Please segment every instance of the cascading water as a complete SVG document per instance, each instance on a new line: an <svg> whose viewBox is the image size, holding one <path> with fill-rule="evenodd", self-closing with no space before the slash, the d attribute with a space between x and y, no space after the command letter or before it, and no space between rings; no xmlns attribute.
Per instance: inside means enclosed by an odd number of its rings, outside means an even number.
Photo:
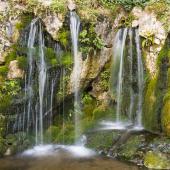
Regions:
<svg viewBox="0 0 170 170"><path fill-rule="evenodd" d="M144 79L143 77L144 75L141 52L140 47L140 39L138 31L138 29L132 30L134 29L129 29L125 28L118 31L114 41L114 47L112 73L111 85L113 89L113 93L117 100L116 111L116 122L114 123L110 122L106 122L102 123L108 126L105 128L110 128L112 125L112 128L119 129L123 129L129 126L130 126L132 122L136 129L142 128L142 107L143 89ZM127 119L126 122L122 120L122 114L126 115ZM126 102L126 107L129 111L126 111L124 103ZM136 87L135 89L139 89L136 92L134 89L134 83ZM136 47L136 52L133 52L134 48L132 47ZM136 76L137 84L133 77ZM127 44L129 48L127 49ZM134 121L134 117L135 115L135 119ZM129 42L128 44L126 43ZM128 87L128 92L127 90ZM124 94L127 93L126 95Z"/></svg>
<svg viewBox="0 0 170 170"><path fill-rule="evenodd" d="M131 29L129 29L130 46L129 53L130 67L129 75L130 77L130 85L131 83L130 92L130 99L129 114L129 119L132 121L133 118L132 118L134 103L134 94L132 85L133 83L133 30Z"/></svg>
<svg viewBox="0 0 170 170"><path fill-rule="evenodd" d="M44 34L42 25L40 20L38 19L33 19L29 27L29 32L30 33L26 34L27 40L27 54L28 64L26 73L25 78L25 100L23 112L17 115L17 119L14 125L14 128L18 124L17 129L15 128L15 131L21 131L26 132L32 135L35 135L35 144L44 144L44 129L49 127L52 123L52 116L54 95L56 87L59 71L51 69L51 65L47 61L47 56L45 55L45 51L48 47L45 46ZM55 52L55 46L54 49Z"/></svg>
<svg viewBox="0 0 170 170"><path fill-rule="evenodd" d="M124 66L123 68L124 62L124 51L125 43L127 35L127 28L124 29L120 30L119 30L115 38L114 43L114 52L113 70L112 83L114 87L114 89L116 89L115 93L116 93L117 102L116 111L116 124L120 124L121 118L121 113L122 99L122 95L123 77L123 72Z"/></svg>
<svg viewBox="0 0 170 170"><path fill-rule="evenodd" d="M137 56L137 69L138 85L138 103L137 112L136 119L136 123L135 123L138 128L142 128L142 107L143 97L143 93L144 77L144 72L142 60L140 45L140 38L137 28L135 31L135 40L136 44Z"/></svg>
<svg viewBox="0 0 170 170"><path fill-rule="evenodd" d="M78 16L75 12L70 12L70 25L71 35L73 50L74 60L73 75L73 79L74 97L74 105L75 123L75 140L77 140L80 136L81 132L80 119L81 110L80 105L80 99L79 88L80 82L81 65L79 56L78 51L78 40L80 24L80 20Z"/></svg>
<svg viewBox="0 0 170 170"><path fill-rule="evenodd" d="M43 143L43 117L44 109L43 111L44 99L44 93L46 81L46 75L47 70L45 61L44 56L44 41L42 31L41 24L39 24L40 29L39 32L39 58L40 56L39 61L40 59L39 64L39 77L38 75L39 81L39 106L40 104L39 109L39 136L40 134L39 139L40 143ZM36 127L38 127L37 125Z"/></svg>
<svg viewBox="0 0 170 170"><path fill-rule="evenodd" d="M25 91L25 96L28 96L28 105L26 113L27 113L27 132L29 131L30 123L29 125L30 120L30 116L32 108L31 109L32 104L33 88L33 84L32 80L33 74L33 54L34 50L35 38L37 30L36 21L37 23L37 18L33 20L30 25L30 30L28 40L27 46L28 50L28 63L29 65L28 70L29 68L28 75L28 83L25 84L25 89L27 89L26 93ZM24 118L25 120L25 115Z"/></svg>
<svg viewBox="0 0 170 170"><path fill-rule="evenodd" d="M127 29L126 27L123 31L123 34L121 47L120 50L121 48L120 53L120 63L118 77L117 92L117 101L116 116L116 122L118 122L119 124L120 120L121 105L122 103L122 93L123 77L123 67L124 61L123 63L124 57L124 50L125 44L127 33Z"/></svg>

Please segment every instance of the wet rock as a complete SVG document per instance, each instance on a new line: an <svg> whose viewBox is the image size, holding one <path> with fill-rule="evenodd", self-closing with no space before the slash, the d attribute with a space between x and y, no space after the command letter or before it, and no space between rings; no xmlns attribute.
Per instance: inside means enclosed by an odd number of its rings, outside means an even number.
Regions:
<svg viewBox="0 0 170 170"><path fill-rule="evenodd" d="M9 80L10 79L23 78L24 74L24 71L20 69L19 69L18 65L18 61L16 60L14 60L10 62L9 67L9 71L7 76Z"/></svg>

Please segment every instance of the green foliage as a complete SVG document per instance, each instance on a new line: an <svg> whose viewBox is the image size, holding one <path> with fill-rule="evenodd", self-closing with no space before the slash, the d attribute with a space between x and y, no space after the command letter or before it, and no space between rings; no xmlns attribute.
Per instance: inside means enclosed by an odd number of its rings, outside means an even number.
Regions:
<svg viewBox="0 0 170 170"><path fill-rule="evenodd" d="M79 36L79 40L81 45L80 44L80 49L84 54L88 54L91 50L96 50L96 51L100 50L104 47L104 43L102 39L96 34L95 29L93 24L89 25L85 25L85 29L80 32Z"/></svg>
<svg viewBox="0 0 170 170"><path fill-rule="evenodd" d="M60 128L56 126L50 126L46 131L44 137L46 142L53 142L57 139L58 135L60 132Z"/></svg>
<svg viewBox="0 0 170 170"><path fill-rule="evenodd" d="M115 9L116 4L112 2L114 1L111 0L99 0L100 2L103 6L108 8L112 10L116 10Z"/></svg>
<svg viewBox="0 0 170 170"><path fill-rule="evenodd" d="M0 87L0 104L1 102L0 108L0 112L2 112L6 111L11 103L13 98L18 94L21 88L19 82L16 80L9 80L11 81L6 81L1 84Z"/></svg>
<svg viewBox="0 0 170 170"><path fill-rule="evenodd" d="M132 21L134 20L134 16L130 14L126 17L123 16L120 20L119 23L119 27L131 27L132 25Z"/></svg>
<svg viewBox="0 0 170 170"><path fill-rule="evenodd" d="M0 66L0 75L4 77L6 77L8 72L8 68L5 64L4 66Z"/></svg>
<svg viewBox="0 0 170 170"><path fill-rule="evenodd" d="M58 35L58 40L66 49L68 45L69 45L70 33L69 31L63 28L60 30L59 31L57 37Z"/></svg>
<svg viewBox="0 0 170 170"><path fill-rule="evenodd" d="M53 67L58 65L59 63L57 59L57 57L55 51L51 48L45 48L45 54L48 65Z"/></svg>
<svg viewBox="0 0 170 170"><path fill-rule="evenodd" d="M12 61L16 59L17 57L17 52L14 50L12 51L6 56L6 61L5 59L7 66L10 62L11 61Z"/></svg>
<svg viewBox="0 0 170 170"><path fill-rule="evenodd" d="M85 104L91 104L93 100L94 99L90 96L92 95L86 94L85 94L82 99L82 103Z"/></svg>
<svg viewBox="0 0 170 170"><path fill-rule="evenodd" d="M59 13L65 13L67 9L67 3L66 5L67 1L65 0L52 0L52 3L50 7L52 11Z"/></svg>
<svg viewBox="0 0 170 170"><path fill-rule="evenodd" d="M61 58L61 65L66 68L69 68L73 63L73 59L71 53L67 52L65 54L64 52Z"/></svg>
<svg viewBox="0 0 170 170"><path fill-rule="evenodd" d="M93 112L93 118L94 120L98 120L112 116L113 116L113 109L111 108L106 108L102 106L98 107L96 107Z"/></svg>
<svg viewBox="0 0 170 170"><path fill-rule="evenodd" d="M15 59L18 61L18 67L22 70L26 70L27 66L27 58L23 56L19 56Z"/></svg>
<svg viewBox="0 0 170 170"><path fill-rule="evenodd" d="M143 39L142 43L142 47L145 48L147 48L153 45L154 43L154 35L152 34L149 35L148 33L148 36L144 39Z"/></svg>
<svg viewBox="0 0 170 170"><path fill-rule="evenodd" d="M124 7L127 11L130 11L133 7L137 6L141 6L142 7L146 6L146 5L149 0L100 0L102 3L103 4L107 6L111 6L120 5Z"/></svg>
<svg viewBox="0 0 170 170"><path fill-rule="evenodd" d="M21 21L16 23L15 28L16 26L16 30L17 29L20 31L24 29L31 21L33 19L33 15L29 13L24 13L26 14L21 15L20 19Z"/></svg>

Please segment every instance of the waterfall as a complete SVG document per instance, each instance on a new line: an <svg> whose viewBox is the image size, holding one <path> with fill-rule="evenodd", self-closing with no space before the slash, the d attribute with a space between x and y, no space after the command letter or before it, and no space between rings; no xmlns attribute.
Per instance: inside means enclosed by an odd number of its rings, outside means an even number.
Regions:
<svg viewBox="0 0 170 170"><path fill-rule="evenodd" d="M31 108L32 104L33 88L33 81L32 83L33 77L32 79L33 75L33 54L34 50L35 38L37 30L37 26L36 25L37 19L35 19L31 22L30 26L30 30L28 40L27 46L28 50L28 62L29 66L28 69L29 67L28 74L28 83L25 84L25 89L27 89L27 93L26 91L25 94L26 98L28 95L28 99L27 116L27 133L29 130L30 123L29 125L30 120Z"/></svg>
<svg viewBox="0 0 170 170"><path fill-rule="evenodd" d="M114 60L118 60L119 59L119 68L118 75L117 86L116 95L117 99L116 116L116 122L119 123L120 121L121 110L122 100L122 93L123 77L123 72L124 56L124 51L125 43L127 35L127 28L123 29L123 31L118 31L115 41L115 43L117 43L115 50L115 57L116 59ZM117 61L114 61L117 65L118 63ZM120 41L121 35L122 33L122 38ZM120 57L120 59L118 58Z"/></svg>
<svg viewBox="0 0 170 170"><path fill-rule="evenodd" d="M133 30L131 29L129 29L130 46L129 52L130 68L129 75L130 73L129 77L130 75L130 86L131 84L130 91L130 99L129 114L129 118L131 121L132 123L132 119L134 118L132 118L134 103L134 94L132 84L133 86Z"/></svg>
<svg viewBox="0 0 170 170"><path fill-rule="evenodd" d="M137 56L137 70L138 86L138 104L137 109L136 122L136 126L140 128L141 126L142 128L142 107L143 97L143 93L144 77L144 72L142 60L140 45L140 38L137 28L135 31L135 40L136 44Z"/></svg>
<svg viewBox="0 0 170 170"><path fill-rule="evenodd" d="M47 61L47 54L45 50L48 48L52 48L56 53L56 58L58 50L57 46L54 41L54 46L50 47L46 47L45 44L48 45L48 41L50 41L50 45L52 44L50 40L45 40L44 37L44 33L42 25L40 20L37 18L33 19L29 27L29 32L25 32L26 39L27 41L25 46L27 47L27 68L25 76L25 85L24 92L25 96L24 101L24 108L20 109L17 113L17 117L13 126L14 132L21 132L19 131L27 132L28 135L35 135L35 141L36 145L44 143L44 130L52 125L53 105L56 89L58 77L60 73L59 69L51 69L52 67Z"/></svg>
<svg viewBox="0 0 170 170"><path fill-rule="evenodd" d="M117 33L114 41L113 62L111 85L113 86L113 93L117 100L116 111L116 120L115 125L114 123L115 128L122 128L130 125L128 122L130 122L134 124L135 128L142 128L142 109L143 95L144 75L144 71L143 67L141 51L140 46L140 39L138 31L138 29L134 29L135 31L132 29L123 28L125 29L120 29ZM125 99L127 104L129 105L125 107L129 109L123 115L127 114L127 121L126 123L121 121L122 109L124 109L122 104ZM128 98L124 98L124 92L128 93L129 99ZM134 83L136 85L137 91L133 88ZM137 84L136 82L133 78L133 76L136 76ZM134 50L133 46L136 47L135 53ZM128 88L129 90L124 91L125 88ZM127 45L126 43L127 39L129 41ZM135 122L133 117L133 116L135 116ZM126 76L125 78L125 74L126 72ZM127 49L128 46L128 51ZM126 54L125 52L126 49Z"/></svg>
<svg viewBox="0 0 170 170"><path fill-rule="evenodd" d="M73 75L74 97L74 105L75 123L75 140L79 138L80 136L81 131L80 120L81 109L80 108L80 100L79 87L80 81L81 65L80 60L78 54L78 40L80 24L80 20L78 16L75 12L70 12L70 25L71 35L73 50L74 60Z"/></svg>
<svg viewBox="0 0 170 170"><path fill-rule="evenodd" d="M39 24L40 29L39 32L39 55L40 59L39 68L39 77L38 75L39 81L39 105L40 103L39 112L39 131L40 135L39 137L40 143L43 143L43 117L44 109L43 111L44 101L44 93L46 81L46 74L47 70L46 65L44 58L44 41L42 31L41 24Z"/></svg>

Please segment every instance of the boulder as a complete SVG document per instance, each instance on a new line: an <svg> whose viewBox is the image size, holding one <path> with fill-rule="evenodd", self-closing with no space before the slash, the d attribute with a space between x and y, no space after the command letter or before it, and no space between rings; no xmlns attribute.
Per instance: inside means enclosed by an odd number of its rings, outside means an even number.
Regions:
<svg viewBox="0 0 170 170"><path fill-rule="evenodd" d="M18 61L16 60L14 60L10 62L9 66L9 70L8 75L7 74L8 79L23 78L24 76L24 71L19 68L18 65Z"/></svg>
<svg viewBox="0 0 170 170"><path fill-rule="evenodd" d="M74 1L70 0L68 0L68 8L71 12L72 11L76 9L76 5Z"/></svg>

